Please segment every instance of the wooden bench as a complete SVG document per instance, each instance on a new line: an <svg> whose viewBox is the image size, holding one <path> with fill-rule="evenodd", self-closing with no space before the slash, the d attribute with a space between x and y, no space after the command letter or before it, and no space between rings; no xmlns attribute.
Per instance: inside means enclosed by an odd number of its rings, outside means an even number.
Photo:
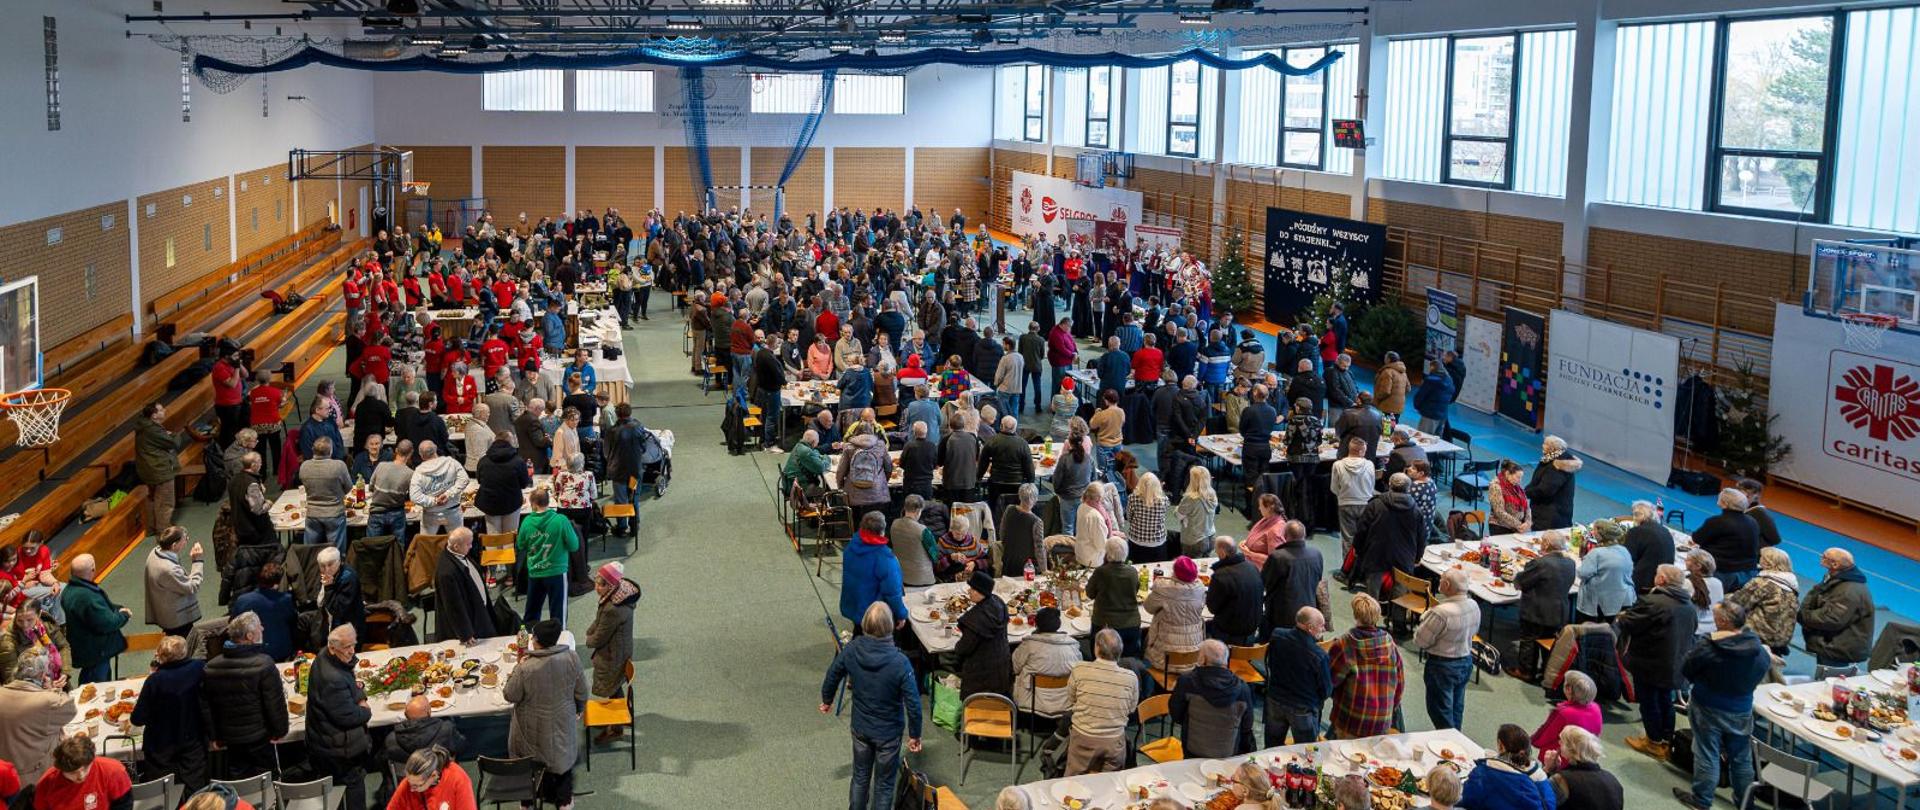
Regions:
<svg viewBox="0 0 1920 810"><path fill-rule="evenodd" d="M312 240L253 272L231 280L224 276L215 280L215 286L190 304L178 310L166 320L182 327L201 327L242 300L256 296L269 285L276 283L288 272L319 257L328 257L322 261L330 260L331 253L340 246L338 233L331 233ZM149 328L150 332L157 329L162 320L157 315Z"/></svg>
<svg viewBox="0 0 1920 810"><path fill-rule="evenodd" d="M228 283L238 277L262 269L299 250L306 244L331 234L337 239L337 232L327 230L322 223L317 223L243 256L238 260L223 266L175 290L155 298L148 307L156 322L167 319L183 308L201 298L219 294Z"/></svg>
<svg viewBox="0 0 1920 810"><path fill-rule="evenodd" d="M79 361L131 340L133 321L132 314L123 314L57 345L43 353L43 366L49 377L55 377Z"/></svg>
<svg viewBox="0 0 1920 810"><path fill-rule="evenodd" d="M146 535L145 514L149 496L147 486L138 486L116 506L87 529L59 555L55 562L56 576L66 580L73 559L82 554L93 554L97 564L97 576L103 576Z"/></svg>

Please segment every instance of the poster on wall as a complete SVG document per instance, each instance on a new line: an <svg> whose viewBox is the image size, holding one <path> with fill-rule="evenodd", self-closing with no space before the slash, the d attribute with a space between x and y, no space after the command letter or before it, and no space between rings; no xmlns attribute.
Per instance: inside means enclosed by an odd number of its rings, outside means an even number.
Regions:
<svg viewBox="0 0 1920 810"><path fill-rule="evenodd" d="M1427 289L1425 358L1438 361L1446 351L1457 351L1459 330L1458 298L1452 293L1430 287Z"/></svg>
<svg viewBox="0 0 1920 810"><path fill-rule="evenodd" d="M1679 344L1678 338L1596 319L1563 310L1552 311L1549 326L1552 349L1547 372L1552 383L1546 390L1545 430L1566 440L1578 451L1654 481L1665 482L1671 472L1675 422L1670 404L1675 401L1678 382Z"/></svg>
<svg viewBox="0 0 1920 810"><path fill-rule="evenodd" d="M1266 250L1264 277L1264 318L1273 323L1290 324L1310 306L1315 297L1343 278L1352 287L1350 299L1366 305L1377 301L1387 232L1383 225L1271 207L1267 209Z"/></svg>
<svg viewBox="0 0 1920 810"><path fill-rule="evenodd" d="M1505 311L1501 337L1496 400L1496 413L1530 430L1538 430L1541 422L1546 384L1544 343L1546 336L1546 321L1540 315L1508 306Z"/></svg>
<svg viewBox="0 0 1920 810"><path fill-rule="evenodd" d="M1127 227L1140 221L1143 208L1141 192L1109 187L1086 187L1069 180L1014 170L1009 187L1012 231L1023 237L1046 233L1050 239L1067 230L1067 220L1089 220L1119 223L1122 229L1120 239L1128 239Z"/></svg>
<svg viewBox="0 0 1920 810"><path fill-rule="evenodd" d="M1460 347L1461 357L1467 368L1457 402L1484 413L1494 413L1496 398L1496 383L1499 377L1501 334L1501 323L1469 315L1465 320Z"/></svg>
<svg viewBox="0 0 1920 810"><path fill-rule="evenodd" d="M1137 225L1132 228L1134 237L1139 241L1143 241L1149 250L1177 253L1182 249L1182 232L1181 228L1153 225Z"/></svg>
<svg viewBox="0 0 1920 810"><path fill-rule="evenodd" d="M1883 334L1877 348L1849 345L1840 321L1807 315L1800 305L1777 304L1768 410L1778 418L1774 428L1790 447L1788 458L1772 466L1770 473L1899 514L1913 514L1916 493L1920 493L1920 335L1894 329ZM1779 373L1788 368L1799 373Z"/></svg>

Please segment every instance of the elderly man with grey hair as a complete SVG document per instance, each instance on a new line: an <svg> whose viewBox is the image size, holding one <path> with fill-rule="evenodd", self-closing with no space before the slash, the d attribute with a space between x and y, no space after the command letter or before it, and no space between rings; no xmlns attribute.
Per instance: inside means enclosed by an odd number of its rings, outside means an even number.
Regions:
<svg viewBox="0 0 1920 810"><path fill-rule="evenodd" d="M1224 643L1216 639L1207 639L1200 644L1198 665L1179 677L1172 694L1169 710L1174 722L1182 727L1182 748L1188 757L1227 758L1249 753L1255 748L1252 719L1254 712L1253 697L1249 686L1227 667L1228 651Z"/></svg>
<svg viewBox="0 0 1920 810"><path fill-rule="evenodd" d="M74 720L75 708L72 698L65 691L66 677L52 675L52 665L45 650L37 647L23 651L16 664L12 679L0 688L0 727L6 730L0 734L0 759L11 763L32 779L43 773L51 763L53 750L63 735L65 725Z"/></svg>
<svg viewBox="0 0 1920 810"><path fill-rule="evenodd" d="M426 534L445 534L462 523L463 497L470 480L463 462L443 455L433 441L421 441L417 448L421 460L412 472L409 492L411 500L421 508L420 530Z"/></svg>
<svg viewBox="0 0 1920 810"><path fill-rule="evenodd" d="M281 676L264 643L264 633L259 617L248 611L231 618L227 630L229 644L221 654L206 663L200 694L200 714L209 741L226 753L226 778L241 778L272 770L277 766L273 743L288 734L288 713Z"/></svg>
<svg viewBox="0 0 1920 810"><path fill-rule="evenodd" d="M1863 573L1856 567L1853 555L1845 549L1835 547L1823 551L1820 562L1827 575L1808 592L1801 605L1798 616L1807 648L1822 666L1847 666L1866 659L1874 627L1875 604Z"/></svg>
<svg viewBox="0 0 1920 810"><path fill-rule="evenodd" d="M548 454L552 444L552 438L542 422L547 407L544 399L536 397L529 400L525 408L513 421L513 430L516 445L522 457L533 464L535 469L546 469L548 465Z"/></svg>
<svg viewBox="0 0 1920 810"><path fill-rule="evenodd" d="M356 571L344 562L340 552L333 548L324 548L315 555L314 562L319 571L320 592L317 599L329 629L350 623L357 631L365 624L365 608L360 581Z"/></svg>
<svg viewBox="0 0 1920 810"><path fill-rule="evenodd" d="M1473 637L1480 625L1480 608L1468 593L1469 579L1465 570L1451 569L1441 577L1438 590L1442 598L1427 610L1416 629L1411 646L1427 655L1424 677L1427 713L1435 728L1460 728L1463 717L1466 686L1473 669L1471 654Z"/></svg>
<svg viewBox="0 0 1920 810"><path fill-rule="evenodd" d="M1065 775L1070 776L1124 768L1126 756L1126 728L1139 700L1140 679L1130 670L1117 664L1124 648L1120 635L1110 628L1103 628L1093 637L1094 660L1076 664L1069 677L1068 689L1073 707L1071 718Z"/></svg>
<svg viewBox="0 0 1920 810"><path fill-rule="evenodd" d="M1251 645L1257 640L1264 616L1265 600L1261 572L1241 552L1239 545L1231 536L1215 535L1212 545L1215 559L1210 581L1206 588L1206 607L1214 616L1205 623L1207 637L1238 645Z"/></svg>
<svg viewBox="0 0 1920 810"><path fill-rule="evenodd" d="M1524 681L1532 681L1539 673L1542 650L1536 640L1554 638L1570 622L1569 597L1577 578L1578 565L1568 552L1566 534L1558 530L1549 530L1540 536L1541 554L1528 562L1513 579L1513 586L1520 591L1519 629L1514 658L1516 666L1507 670L1508 675Z"/></svg>
<svg viewBox="0 0 1920 810"><path fill-rule="evenodd" d="M908 426L908 438L902 450L899 463L903 476L902 490L910 495L917 495L924 499L934 498L934 481L940 461L940 455L938 443L929 438L929 426L923 422L914 422Z"/></svg>
<svg viewBox="0 0 1920 810"><path fill-rule="evenodd" d="M1403 472L1388 477L1387 491L1373 496L1355 521L1353 546L1356 560L1355 569L1367 593L1381 599L1386 582L1395 570L1409 572L1414 570L1423 552L1428 528L1410 493L1411 479Z"/></svg>
<svg viewBox="0 0 1920 810"><path fill-rule="evenodd" d="M1413 430L1405 425L1396 425L1390 435L1392 448L1385 463L1385 473L1389 475L1406 472L1415 461L1427 461L1428 457L1423 449L1416 443Z"/></svg>
<svg viewBox="0 0 1920 810"><path fill-rule="evenodd" d="M97 563L94 555L82 553L73 559L69 569L69 581L60 594L61 607L67 618L66 631L73 655L64 664L77 671L79 684L111 680L112 660L128 646L122 629L131 617L130 610L114 602L95 580Z"/></svg>
<svg viewBox="0 0 1920 810"><path fill-rule="evenodd" d="M1627 745L1657 759L1666 760L1674 727L1674 702L1676 691L1682 684L1681 663L1694 638L1697 617L1691 598L1693 590L1684 569L1668 562L1657 567L1653 589L1615 618L1625 655L1624 666L1632 678L1644 725L1644 735L1628 736Z"/></svg>
<svg viewBox="0 0 1920 810"><path fill-rule="evenodd" d="M331 778L344 792L343 806L349 810L363 810L366 806L364 759L372 747L367 728L371 715L366 696L354 674L358 636L353 625L340 625L328 632L326 648L309 670L306 733L310 760L318 772Z"/></svg>
<svg viewBox="0 0 1920 810"><path fill-rule="evenodd" d="M981 452L980 476L987 481L994 504L1014 497L1020 485L1035 482L1035 464L1030 446L1018 434L1018 418L1010 414L1000 418L998 431L984 443Z"/></svg>
<svg viewBox="0 0 1920 810"><path fill-rule="evenodd" d="M922 721L918 686L912 665L894 643L895 616L886 603L877 601L867 605L860 622L860 633L837 654L821 685L819 712L829 715L843 683L849 685L853 700L851 727L853 742L853 769L849 808L853 810L891 807L900 760L901 736L906 735L908 752L920 753Z"/></svg>
<svg viewBox="0 0 1920 810"><path fill-rule="evenodd" d="M1317 641L1327 628L1323 613L1314 606L1302 606L1294 613L1292 626L1276 626L1269 637L1266 656L1267 678L1264 713L1264 744L1269 747L1285 745L1291 733L1292 744L1310 743L1319 740L1322 710L1333 689L1329 653Z"/></svg>
<svg viewBox="0 0 1920 810"><path fill-rule="evenodd" d="M1759 551L1763 547L1758 523L1747 513L1748 499L1741 490L1729 486L1719 493L1717 503L1722 512L1706 519L1692 534L1695 546L1712 554L1716 564L1715 576L1722 582L1726 593L1734 593L1759 574Z"/></svg>
<svg viewBox="0 0 1920 810"><path fill-rule="evenodd" d="M1753 723L1753 695L1772 667L1772 656L1758 636L1746 628L1747 611L1736 603L1722 601L1713 606L1715 630L1692 647L1682 663L1682 673L1692 685L1689 719L1693 733L1693 777L1690 791L1674 787L1674 795L1683 804L1704 810L1713 806L1723 758L1728 763L1733 796L1745 797L1754 779L1753 759L1750 752Z"/></svg>

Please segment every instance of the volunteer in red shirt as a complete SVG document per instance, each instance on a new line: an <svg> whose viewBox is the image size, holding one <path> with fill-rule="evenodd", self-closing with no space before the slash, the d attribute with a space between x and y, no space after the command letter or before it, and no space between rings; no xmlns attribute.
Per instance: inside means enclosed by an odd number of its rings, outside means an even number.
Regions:
<svg viewBox="0 0 1920 810"><path fill-rule="evenodd" d="M447 293L446 284L446 278L437 263L431 269L427 276L427 290L429 299L433 308L444 308Z"/></svg>
<svg viewBox="0 0 1920 810"><path fill-rule="evenodd" d="M356 267L348 272L342 288L342 293L347 316L350 319L361 311L364 306L364 295L360 270Z"/></svg>
<svg viewBox="0 0 1920 810"><path fill-rule="evenodd" d="M1134 383L1141 385L1159 382L1164 372L1164 352L1155 345L1155 336L1147 333L1144 337L1144 345L1131 356Z"/></svg>
<svg viewBox="0 0 1920 810"><path fill-rule="evenodd" d="M222 353L211 370L215 411L219 421L219 443L224 446L231 443L235 434L246 425L247 411L245 404L245 383L247 371L241 361L237 346L234 350Z"/></svg>
<svg viewBox="0 0 1920 810"><path fill-rule="evenodd" d="M446 344L440 335L438 325L429 325L426 330L427 340L423 346L424 360L424 372L429 390L437 393L443 370L442 364Z"/></svg>
<svg viewBox="0 0 1920 810"><path fill-rule="evenodd" d="M367 345L362 351L354 367L350 370L357 382L371 376L376 383L383 386L387 385L391 377L392 350L390 341L383 338L378 342Z"/></svg>
<svg viewBox="0 0 1920 810"><path fill-rule="evenodd" d="M492 380L500 369L506 366L510 358L510 346L497 330L490 330L488 337L483 343L480 350L481 359L486 378Z"/></svg>
<svg viewBox="0 0 1920 810"><path fill-rule="evenodd" d="M496 305L503 309L509 308L517 290L517 285L508 277L503 274L493 283L492 288L495 297Z"/></svg>
<svg viewBox="0 0 1920 810"><path fill-rule="evenodd" d="M447 280L447 301L450 306L457 307L464 307L466 302L466 280L462 272L456 271L449 274Z"/></svg>
<svg viewBox="0 0 1920 810"><path fill-rule="evenodd" d="M398 286L392 279L382 273L376 275L375 297L386 311L399 308L402 304L402 297Z"/></svg>
<svg viewBox="0 0 1920 810"><path fill-rule="evenodd" d="M444 404L441 410L442 414L465 414L470 413L479 396L478 386L470 374L466 363L462 361L448 364L440 395Z"/></svg>
<svg viewBox="0 0 1920 810"><path fill-rule="evenodd" d="M280 449L284 412L285 391L272 383L269 372L262 369L254 371L254 383L248 394L249 424L259 435L259 440L255 448L261 454L263 463L262 469L268 477L274 475L277 468L274 464Z"/></svg>
<svg viewBox="0 0 1920 810"><path fill-rule="evenodd" d="M409 309L417 309L422 306L424 299L419 278L409 273L405 277L402 285L404 290L406 303Z"/></svg>
<svg viewBox="0 0 1920 810"><path fill-rule="evenodd" d="M446 749L436 745L413 752L405 763L403 784L397 786L386 810L477 810L474 788L464 770Z"/></svg>
<svg viewBox="0 0 1920 810"><path fill-rule="evenodd" d="M109 757L97 757L92 738L77 733L62 740L53 751L53 764L40 778L35 787L32 806L36 810L112 810L132 807L131 793L132 782L123 764Z"/></svg>
<svg viewBox="0 0 1920 810"><path fill-rule="evenodd" d="M815 319L815 326L816 334L823 336L831 343L839 340L840 326L839 318L829 309L824 309Z"/></svg>

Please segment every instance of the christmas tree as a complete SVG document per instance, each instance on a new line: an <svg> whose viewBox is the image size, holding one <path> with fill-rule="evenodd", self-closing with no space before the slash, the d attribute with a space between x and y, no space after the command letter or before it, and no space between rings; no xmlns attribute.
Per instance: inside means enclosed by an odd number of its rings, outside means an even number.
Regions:
<svg viewBox="0 0 1920 810"><path fill-rule="evenodd" d="M1760 395L1761 383L1752 361L1742 360L1735 369L1733 379L1721 388L1716 399L1716 417L1720 420L1717 452L1709 451L1708 456L1719 462L1728 473L1735 476L1763 478L1771 464L1784 460L1791 450L1790 445L1773 430L1778 417L1769 413Z"/></svg>
<svg viewBox="0 0 1920 810"><path fill-rule="evenodd" d="M1225 244L1224 256L1214 269L1212 290L1215 312L1244 312L1255 305L1255 293L1248 276L1249 269L1245 260L1244 237L1238 233L1229 235Z"/></svg>

